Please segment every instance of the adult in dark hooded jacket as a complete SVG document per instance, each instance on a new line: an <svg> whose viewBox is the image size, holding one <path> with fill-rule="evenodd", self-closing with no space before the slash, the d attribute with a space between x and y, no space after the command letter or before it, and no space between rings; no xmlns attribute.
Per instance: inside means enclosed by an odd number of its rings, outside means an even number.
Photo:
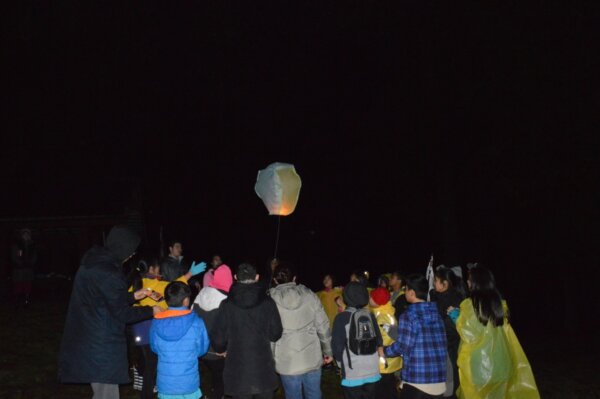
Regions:
<svg viewBox="0 0 600 399"><path fill-rule="evenodd" d="M258 284L259 277L254 266L244 263L239 266L235 276L236 281L231 288L227 299L222 302L212 335L214 349L218 352L227 352L225 360L225 366L223 375L225 387L225 393L236 398L251 398L270 399L278 385L278 379L272 354L271 345L281 337L283 329L279 313L275 302L266 295L265 288L262 284Z"/></svg>
<svg viewBox="0 0 600 399"><path fill-rule="evenodd" d="M108 235L105 247L94 246L83 256L80 267L76 275L70 300L59 356L59 380L64 383L91 383L95 398L119 398L118 384L129 383L126 335L126 324L150 318L163 309L156 307L131 307L134 302L145 297L144 290L129 294L125 276L121 269L123 263L134 254L140 240L137 234L125 226L114 226Z"/></svg>

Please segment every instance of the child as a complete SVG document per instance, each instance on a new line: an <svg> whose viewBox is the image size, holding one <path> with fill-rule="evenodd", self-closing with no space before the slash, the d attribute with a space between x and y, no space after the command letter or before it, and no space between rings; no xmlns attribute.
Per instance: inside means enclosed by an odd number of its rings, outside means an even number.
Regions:
<svg viewBox="0 0 600 399"><path fill-rule="evenodd" d="M384 346L391 345L397 337L397 322L394 313L394 308L390 301L391 295L387 288L380 287L373 290L370 294L370 303L371 309L376 318L382 338ZM376 397L379 399L396 398L397 394L395 373L402 368L402 357L391 358L387 362L384 357L380 359L379 369L381 376L381 380L378 384Z"/></svg>
<svg viewBox="0 0 600 399"><path fill-rule="evenodd" d="M476 266L469 270L468 284L471 296L460 304L460 310L451 308L447 309L453 318L457 315L456 326L461 339L458 356L459 375L461 384L457 394L459 398L478 399L488 398L525 399L539 399L540 397L530 365L517 338L508 320L508 309L496 287L494 277L487 268Z"/></svg>
<svg viewBox="0 0 600 399"><path fill-rule="evenodd" d="M133 306L159 306L164 309L167 309L167 304L164 299L165 288L167 287L170 281L166 281L161 278L161 264L173 261L168 258L164 259L159 263L156 258L147 257L139 262L135 270L135 274L130 291L137 291L145 288L148 292L148 296L137 303ZM157 359L155 354L150 350L149 343L149 333L152 322L152 319L139 322L132 325L132 331L134 338L135 345L138 346L142 354L140 367L143 378L141 394L141 399L152 399L154 396L154 391L156 376ZM194 262L191 269L185 274L175 281L187 282L192 276L202 272L207 265L203 262L197 265Z"/></svg>
<svg viewBox="0 0 600 399"><path fill-rule="evenodd" d="M381 378L379 371L379 358L378 351L382 352L382 338L374 315L369 313L365 308L369 302L369 296L366 286L358 282L351 282L343 289L343 298L347 308L335 317L332 335L332 349L334 357L341 368L342 374L342 391L346 399L356 398L375 399L377 383ZM357 331L361 334L361 340L357 340Z"/></svg>
<svg viewBox="0 0 600 399"><path fill-rule="evenodd" d="M159 399L199 399L202 395L200 388L200 377L198 369L198 358L206 354L209 346L209 341L205 325L201 318L189 309L191 291L188 285L182 282L176 281L169 284L165 290L165 299L170 309L157 315L152 323L150 334L150 344L152 351L158 355L158 369L157 382Z"/></svg>
<svg viewBox="0 0 600 399"><path fill-rule="evenodd" d="M403 384L402 399L423 398L437 398L445 392L446 386L447 345L443 322L434 303L426 302L428 293L428 282L425 277L417 274L409 276L406 280L406 299L410 305L398 320L398 338L393 344L385 348L385 356L390 357L403 356L402 380Z"/></svg>
<svg viewBox="0 0 600 399"><path fill-rule="evenodd" d="M454 326L447 313L448 307L458 307L465 298L466 295L463 281L455 273L452 269L440 265L434 272L434 290L430 294L431 301L436 303L440 315L444 323L446 334L448 352L450 364L447 377L447 391L444 396L446 397L455 398L455 393L459 384L457 363L458 350L460 338Z"/></svg>

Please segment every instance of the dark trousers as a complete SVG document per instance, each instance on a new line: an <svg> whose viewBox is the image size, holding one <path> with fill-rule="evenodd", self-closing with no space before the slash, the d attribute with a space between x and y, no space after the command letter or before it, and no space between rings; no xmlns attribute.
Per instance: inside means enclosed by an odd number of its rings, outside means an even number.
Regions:
<svg viewBox="0 0 600 399"><path fill-rule="evenodd" d="M453 386L453 395L449 398L454 399L456 398L455 394L460 384L458 372L457 359L458 355L458 351L459 341L458 342L448 345L448 353L450 360L452 364Z"/></svg>
<svg viewBox="0 0 600 399"><path fill-rule="evenodd" d="M360 386L356 387L348 387L342 386L343 395L345 399L376 399L376 394L377 386L380 382L375 382L377 383L372 383L364 384Z"/></svg>
<svg viewBox="0 0 600 399"><path fill-rule="evenodd" d="M221 399L224 395L224 388L223 373L225 362L224 357L219 359L212 360L203 359L202 361L205 366L210 370L212 378L212 392L211 399Z"/></svg>
<svg viewBox="0 0 600 399"><path fill-rule="evenodd" d="M151 350L149 345L143 345L139 347L142 353L140 364L141 372L143 376L143 384L140 396L141 399L154 399L154 388L156 384L156 379L158 356Z"/></svg>
<svg viewBox="0 0 600 399"><path fill-rule="evenodd" d="M444 395L430 395L412 386L407 384L403 384L402 392L400 398L403 399L425 399L442 398Z"/></svg>
<svg viewBox="0 0 600 399"><path fill-rule="evenodd" d="M381 374L381 380L376 383L376 399L394 399L398 398L397 381L393 373L388 374Z"/></svg>
<svg viewBox="0 0 600 399"><path fill-rule="evenodd" d="M234 396L231 398L236 399L272 399L275 392L271 391L267 391L259 394L249 395L240 395Z"/></svg>

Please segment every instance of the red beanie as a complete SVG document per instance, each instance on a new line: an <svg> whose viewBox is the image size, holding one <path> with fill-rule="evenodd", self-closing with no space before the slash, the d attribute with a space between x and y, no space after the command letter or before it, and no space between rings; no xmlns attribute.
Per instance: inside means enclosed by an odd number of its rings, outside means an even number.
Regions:
<svg viewBox="0 0 600 399"><path fill-rule="evenodd" d="M214 276L213 280L209 282L209 286L226 292L229 292L231 286L233 282L232 274L230 269L227 265L223 264L217 268L214 272Z"/></svg>
<svg viewBox="0 0 600 399"><path fill-rule="evenodd" d="M373 300L376 304L380 306L384 305L389 301L391 297L390 293L386 288L380 287L371 291L370 295Z"/></svg>

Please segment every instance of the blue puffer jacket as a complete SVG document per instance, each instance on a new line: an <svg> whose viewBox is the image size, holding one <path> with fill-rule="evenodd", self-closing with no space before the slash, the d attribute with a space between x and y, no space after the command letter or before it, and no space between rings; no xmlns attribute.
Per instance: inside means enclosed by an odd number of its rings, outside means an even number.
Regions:
<svg viewBox="0 0 600 399"><path fill-rule="evenodd" d="M207 352L209 345L209 340L203 320L190 310L184 307L177 307L158 314L153 321L150 333L150 343L152 351L158 355L157 384L159 393L171 395L180 395L193 393L200 388L200 378L198 370L198 358L202 356Z"/></svg>

